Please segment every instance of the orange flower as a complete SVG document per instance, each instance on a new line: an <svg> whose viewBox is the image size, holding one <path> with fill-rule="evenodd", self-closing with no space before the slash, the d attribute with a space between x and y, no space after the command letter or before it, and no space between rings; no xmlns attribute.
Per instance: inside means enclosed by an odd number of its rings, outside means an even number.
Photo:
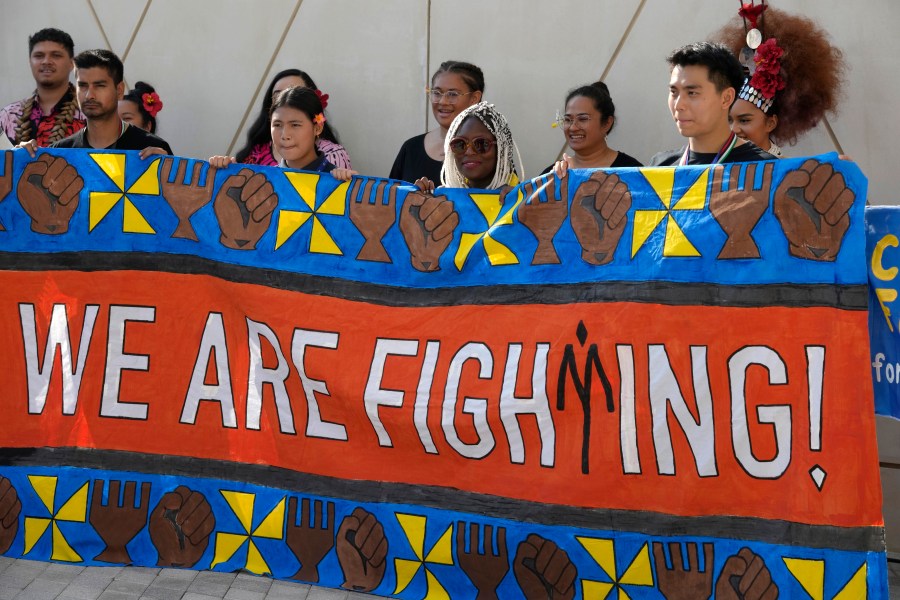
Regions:
<svg viewBox="0 0 900 600"><path fill-rule="evenodd" d="M323 113L319 113L314 117L313 122L317 125L323 125L327 121L326 120Z"/></svg>

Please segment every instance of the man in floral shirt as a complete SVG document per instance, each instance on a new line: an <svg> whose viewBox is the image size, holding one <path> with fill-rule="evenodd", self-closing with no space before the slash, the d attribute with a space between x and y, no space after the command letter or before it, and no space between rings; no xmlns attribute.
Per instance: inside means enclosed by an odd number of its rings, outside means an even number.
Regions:
<svg viewBox="0 0 900 600"><path fill-rule="evenodd" d="M37 87L33 94L27 98L11 104L0 110L0 128L13 145L32 140L36 141L39 146L47 146L80 130L85 126L85 118L78 107L74 88L68 79L73 70L74 44L72 38L65 32L50 27L39 31L29 38L29 51L31 68Z"/></svg>

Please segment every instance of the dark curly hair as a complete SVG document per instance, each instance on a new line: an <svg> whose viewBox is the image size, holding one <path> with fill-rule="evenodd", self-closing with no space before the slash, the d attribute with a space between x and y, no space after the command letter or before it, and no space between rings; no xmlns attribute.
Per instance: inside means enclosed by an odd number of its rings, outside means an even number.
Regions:
<svg viewBox="0 0 900 600"><path fill-rule="evenodd" d="M847 68L841 50L832 45L826 32L810 19L769 7L760 21L760 27L765 38L775 38L778 44L784 51L781 61L782 75L787 86L776 94L774 103L767 114L778 116L777 126L769 136L777 143L794 144L801 135L813 128L826 113L834 113L838 105ZM722 42L737 56L745 45L746 32L742 17L737 17L715 34L715 39Z"/></svg>

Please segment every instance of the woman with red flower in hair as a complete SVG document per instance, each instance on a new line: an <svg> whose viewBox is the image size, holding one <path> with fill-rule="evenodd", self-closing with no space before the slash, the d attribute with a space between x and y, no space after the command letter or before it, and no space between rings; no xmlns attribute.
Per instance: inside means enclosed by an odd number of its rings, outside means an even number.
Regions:
<svg viewBox="0 0 900 600"><path fill-rule="evenodd" d="M163 103L153 86L142 81L138 81L133 89L123 96L118 105L118 112L121 119L130 124L156 135L157 128L156 115L163 109Z"/></svg>
<svg viewBox="0 0 900 600"><path fill-rule="evenodd" d="M745 69L746 79L730 112L732 129L737 135L754 143L771 154L782 157L781 144L794 144L800 136L815 126L826 113L833 113L837 107L846 67L840 50L830 44L826 32L810 19L769 7L764 0L759 5L754 1L742 5L737 19L723 28L716 37L738 57Z"/></svg>

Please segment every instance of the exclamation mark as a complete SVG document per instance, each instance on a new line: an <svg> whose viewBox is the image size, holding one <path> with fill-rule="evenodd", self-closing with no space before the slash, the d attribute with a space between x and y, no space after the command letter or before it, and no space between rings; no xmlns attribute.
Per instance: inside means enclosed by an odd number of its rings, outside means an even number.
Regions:
<svg viewBox="0 0 900 600"><path fill-rule="evenodd" d="M822 409L825 356L825 346L806 346L809 413L810 433L809 438L811 451L818 452L822 450ZM818 489L822 489L827 473L817 464L810 469L809 473Z"/></svg>

